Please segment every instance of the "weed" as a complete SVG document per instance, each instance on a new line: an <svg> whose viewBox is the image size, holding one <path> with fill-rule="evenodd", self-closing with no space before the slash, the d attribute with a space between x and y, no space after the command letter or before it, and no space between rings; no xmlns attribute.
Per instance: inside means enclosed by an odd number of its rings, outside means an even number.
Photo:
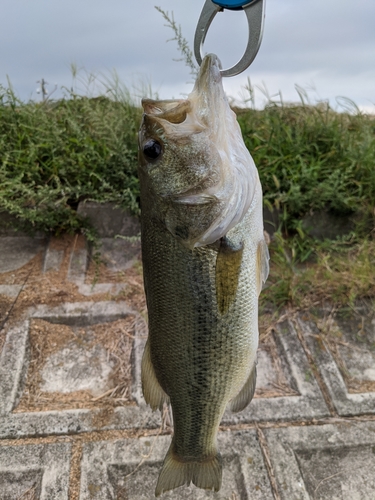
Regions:
<svg viewBox="0 0 375 500"><path fill-rule="evenodd" d="M352 307L360 300L375 297L375 275L373 271L375 264L375 241L366 239L349 244L342 241L318 242L310 238L310 244L315 258L303 264L297 259L291 259L293 239L287 240L278 234L270 246L271 262L270 276L260 297L262 310L273 308L279 309L287 305L300 309L305 309L326 303L333 303L342 307Z"/></svg>
<svg viewBox="0 0 375 500"><path fill-rule="evenodd" d="M198 68L195 62L195 59L192 52L186 39L182 34L181 26L175 22L173 11L170 15L168 11L164 11L161 7L155 6L155 9L162 14L163 17L167 24L165 26L169 28L173 31L175 36L171 39L166 41L176 41L177 45L182 57L175 61L185 61L186 66L190 67L190 74L195 77L197 76L198 72Z"/></svg>
<svg viewBox="0 0 375 500"><path fill-rule="evenodd" d="M78 95L71 89L65 98L58 101L45 100L41 103L29 102L25 104L19 101L10 86L6 88L0 87L0 209L15 215L21 227L55 233L68 231L89 230L87 222L77 215L76 208L79 202L87 198L99 202L112 201L138 214L137 137L141 113L127 98L121 100L112 87L112 95L93 98Z"/></svg>
<svg viewBox="0 0 375 500"><path fill-rule="evenodd" d="M258 168L264 192L265 204L280 211L282 229L286 235L299 233L299 241L301 245L301 258L307 260L306 247L303 243L304 237L301 220L305 215L317 211L323 210L350 218L355 222L356 232L363 236L373 229L375 220L375 133L375 122L374 117L361 114L338 113L332 110L328 104L306 105L303 100L301 105L287 105L270 101L263 111L252 109L238 110L238 118L246 144L251 153Z"/></svg>

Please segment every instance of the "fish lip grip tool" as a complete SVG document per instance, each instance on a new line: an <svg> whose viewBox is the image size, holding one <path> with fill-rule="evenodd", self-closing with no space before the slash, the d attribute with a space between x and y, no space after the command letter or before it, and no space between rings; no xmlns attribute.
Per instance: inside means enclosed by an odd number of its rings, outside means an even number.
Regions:
<svg viewBox="0 0 375 500"><path fill-rule="evenodd" d="M197 62L201 66L203 44L210 26L216 14L226 9L231 10L244 10L248 21L249 31L249 39L243 56L235 65L228 69L221 70L221 76L226 77L238 75L248 68L256 56L262 40L264 19L265 15L265 0L247 0L243 1L237 0L206 0L199 18L195 34L194 45L194 51Z"/></svg>

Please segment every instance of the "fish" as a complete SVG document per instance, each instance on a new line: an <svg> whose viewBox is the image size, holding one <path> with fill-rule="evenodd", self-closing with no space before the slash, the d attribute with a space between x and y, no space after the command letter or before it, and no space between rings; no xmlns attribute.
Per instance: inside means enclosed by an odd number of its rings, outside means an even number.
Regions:
<svg viewBox="0 0 375 500"><path fill-rule="evenodd" d="M222 461L216 440L220 422L227 407L236 412L243 410L250 402L254 394L256 381L256 353L258 345L258 297L269 271L269 254L264 238L262 208L262 190L256 166L244 143L239 125L223 89L220 60L213 54L208 54L203 60L193 89L186 99L162 100L142 99L143 115L139 133L139 167L141 218L141 241L144 283L148 313L149 332L142 359L141 376L144 399L153 410L162 409L165 404L172 408L174 430L170 446L163 463L155 491L156 497L167 491L192 483L199 488L219 491L222 483Z"/></svg>

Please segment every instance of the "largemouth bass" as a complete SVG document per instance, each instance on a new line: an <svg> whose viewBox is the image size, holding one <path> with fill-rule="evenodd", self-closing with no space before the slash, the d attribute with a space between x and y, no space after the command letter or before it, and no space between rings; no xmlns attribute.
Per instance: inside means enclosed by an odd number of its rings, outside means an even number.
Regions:
<svg viewBox="0 0 375 500"><path fill-rule="evenodd" d="M219 490L221 486L222 466L217 444L218 426L229 402L232 411L240 411L249 404L254 394L256 378L256 354L258 343L258 296L268 273L268 250L264 240L262 212L262 192L257 169L245 145L234 113L230 108L222 86L219 59L211 54L204 58L193 90L187 99L160 101L143 99L144 113L139 135L139 174L141 189L141 226L144 279L149 318L149 334L142 361L142 384L145 401L154 409L162 409L164 403L170 403L173 414L174 434L157 483L155 496L190 482L201 488Z"/></svg>

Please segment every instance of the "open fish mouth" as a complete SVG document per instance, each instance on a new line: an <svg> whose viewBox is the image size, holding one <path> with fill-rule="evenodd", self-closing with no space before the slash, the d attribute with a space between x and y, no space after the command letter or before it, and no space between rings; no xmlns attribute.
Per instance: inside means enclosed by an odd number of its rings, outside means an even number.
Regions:
<svg viewBox="0 0 375 500"><path fill-rule="evenodd" d="M218 57L214 54L208 54L203 60L194 88L193 93L186 99L155 100L147 98L141 100L145 115L151 115L158 119L165 120L172 124L180 124L186 121L187 115L193 111L194 105L192 101L196 101L198 96L208 104L207 99L211 96L207 92L212 93L212 88L218 85L221 87L222 78L220 70L222 69L221 63Z"/></svg>
<svg viewBox="0 0 375 500"><path fill-rule="evenodd" d="M159 119L165 120L171 123L175 124L179 124L185 121L188 113L191 109L191 103L187 100L170 100L158 101L150 99L142 99L142 105L146 114L155 116Z"/></svg>

